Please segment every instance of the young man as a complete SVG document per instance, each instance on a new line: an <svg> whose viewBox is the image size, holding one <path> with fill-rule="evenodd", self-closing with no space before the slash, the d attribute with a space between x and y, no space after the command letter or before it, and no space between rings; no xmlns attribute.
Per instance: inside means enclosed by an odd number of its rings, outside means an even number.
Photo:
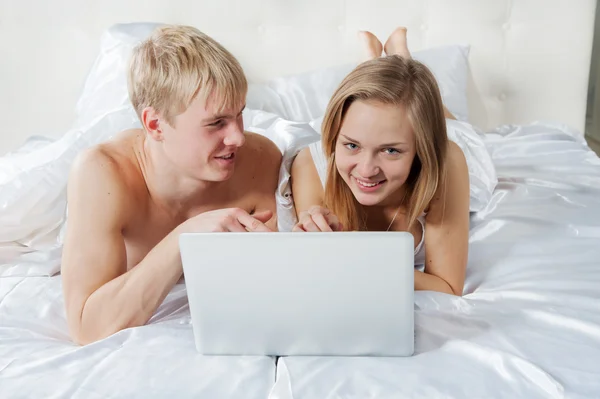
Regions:
<svg viewBox="0 0 600 399"><path fill-rule="evenodd" d="M85 344L104 338L125 328L144 325L183 274L178 244L178 234L186 232L231 231L269 231L277 229L275 196L282 153L266 137L244 132L242 116L247 89L247 82L239 62L217 42L192 27L170 26L161 28L134 50L129 73L129 96L144 128L123 132L113 140L90 149L79 155L72 168L68 185L68 223L62 262L62 275L69 332L76 343Z"/></svg>

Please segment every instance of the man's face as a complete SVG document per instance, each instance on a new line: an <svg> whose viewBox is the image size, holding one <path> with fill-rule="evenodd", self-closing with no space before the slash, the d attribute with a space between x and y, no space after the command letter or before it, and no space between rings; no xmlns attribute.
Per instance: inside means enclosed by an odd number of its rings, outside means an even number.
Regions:
<svg viewBox="0 0 600 399"><path fill-rule="evenodd" d="M162 128L164 137L163 144L166 155L182 172L191 177L199 180L219 182L229 179L233 175L238 150L245 142L242 113L244 104L217 112L215 101L205 101L197 98L193 101L186 111L175 117L173 125L163 124Z"/></svg>

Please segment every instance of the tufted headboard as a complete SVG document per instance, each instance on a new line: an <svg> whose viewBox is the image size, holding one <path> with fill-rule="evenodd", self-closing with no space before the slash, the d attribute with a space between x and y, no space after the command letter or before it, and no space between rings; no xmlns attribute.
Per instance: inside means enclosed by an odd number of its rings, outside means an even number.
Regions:
<svg viewBox="0 0 600 399"><path fill-rule="evenodd" d="M355 33L360 29L367 29L384 38L399 24L409 28L409 48L413 51L443 44L470 44L471 77L469 95L471 122L482 128L491 128L506 123L526 123L541 119L563 122L583 132L596 0L228 0L104 0L100 2L85 2L73 0L54 0L45 2L6 1L0 2L0 48L3 52L0 67L0 155L15 148L31 135L58 137L70 127L74 117L74 108L85 77L97 54L102 32L114 23L141 21L192 24L217 39L235 54L244 66L250 81L260 81L270 78L355 61L360 53Z"/></svg>

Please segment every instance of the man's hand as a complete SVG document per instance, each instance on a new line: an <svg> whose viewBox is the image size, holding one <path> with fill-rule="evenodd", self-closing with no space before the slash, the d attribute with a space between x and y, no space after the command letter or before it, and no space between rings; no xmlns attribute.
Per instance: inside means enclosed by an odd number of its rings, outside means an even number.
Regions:
<svg viewBox="0 0 600 399"><path fill-rule="evenodd" d="M342 231L343 227L336 216L329 210L320 206L313 206L308 211L302 212L299 216L299 220L292 230L295 232L323 232Z"/></svg>
<svg viewBox="0 0 600 399"><path fill-rule="evenodd" d="M271 232L272 230L264 224L273 217L273 212L267 210L251 215L243 209L235 208L229 208L205 212L191 218L182 224L182 231L191 233L196 232Z"/></svg>

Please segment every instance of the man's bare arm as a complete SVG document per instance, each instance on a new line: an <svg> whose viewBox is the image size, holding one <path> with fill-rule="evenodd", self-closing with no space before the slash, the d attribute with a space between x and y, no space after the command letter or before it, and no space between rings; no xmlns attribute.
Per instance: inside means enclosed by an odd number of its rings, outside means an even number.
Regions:
<svg viewBox="0 0 600 399"><path fill-rule="evenodd" d="M69 179L68 194L69 217L63 252L62 271L67 320L71 336L78 344L86 344L106 337L126 328L145 325L182 275L181 260L178 241L180 233L207 231L271 231L261 220L271 217L265 215L253 217L240 208L221 209L200 214L179 225L164 238L136 265L128 270L125 244L122 230L135 204L122 177L123 172L110 157L97 150L92 150L77 159Z"/></svg>
<svg viewBox="0 0 600 399"><path fill-rule="evenodd" d="M78 344L86 344L106 337L125 328L142 325L146 323L180 277L182 272L178 247L178 234L177 229L167 236L135 267L127 272L127 258L122 229L129 210L127 190L118 167L111 158L97 150L86 153L76 161L69 179L68 194L68 222L63 253L62 267L63 285L68 326L72 337Z"/></svg>

